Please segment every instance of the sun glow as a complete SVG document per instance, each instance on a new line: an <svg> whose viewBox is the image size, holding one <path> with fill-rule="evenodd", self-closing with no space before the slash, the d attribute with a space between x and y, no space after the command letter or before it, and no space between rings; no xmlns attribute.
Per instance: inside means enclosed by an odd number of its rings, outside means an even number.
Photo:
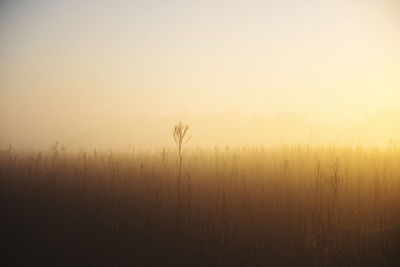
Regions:
<svg viewBox="0 0 400 267"><path fill-rule="evenodd" d="M48 146L48 140L58 140L69 146L98 146L106 143L112 146L169 144L164 137L173 122L184 118L201 132L192 142L214 144L221 141L200 127L210 128L212 124L224 125L216 135L224 136L238 144L257 142L268 143L277 138L266 135L273 123L266 122L258 127L266 139L254 140L232 136L229 132L233 129L244 134L261 113L271 120L282 117L282 124L291 119L278 114L285 113L304 118L312 124L302 125L302 120L296 121L302 136L287 136L287 140L302 141L312 134L339 131L341 140L372 139L375 123L364 131L372 116L377 121L384 120L386 127L380 129L382 137L374 143L385 143L388 138L396 139L398 115L386 115L397 112L400 101L400 37L399 4L395 1L361 1L353 0L332 2L300 1L203 1L199 3L177 1L173 3L97 2L95 6L88 1L48 2L6 2L1 4L0 37L0 104L1 145L6 146L9 142L33 146ZM338 140L337 134L328 134L327 141Z"/></svg>

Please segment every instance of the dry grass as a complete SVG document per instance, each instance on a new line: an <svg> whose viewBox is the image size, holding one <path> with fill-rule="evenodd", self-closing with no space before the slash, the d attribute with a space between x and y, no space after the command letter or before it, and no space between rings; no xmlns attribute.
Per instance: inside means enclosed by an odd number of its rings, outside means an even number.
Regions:
<svg viewBox="0 0 400 267"><path fill-rule="evenodd" d="M179 199L177 184L179 173L179 159L175 150L140 152L120 152L102 151L70 153L54 145L50 151L42 152L3 150L0 155L2 222L8 249L3 253L16 264L69 265L81 263L87 266L124 265L132 266L155 265L169 266L190 265L263 266L267 265L306 266L398 266L400 262L400 155L400 149L394 147L370 149L359 147L344 147L330 146L320 147L298 146L193 149L185 151Z"/></svg>

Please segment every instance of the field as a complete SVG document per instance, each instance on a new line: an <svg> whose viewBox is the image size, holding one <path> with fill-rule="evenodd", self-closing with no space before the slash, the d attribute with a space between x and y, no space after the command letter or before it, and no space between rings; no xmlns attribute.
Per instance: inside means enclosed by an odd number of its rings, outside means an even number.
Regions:
<svg viewBox="0 0 400 267"><path fill-rule="evenodd" d="M11 148L0 151L0 183L2 239L2 261L8 262L10 266L272 266L400 266L400 149L394 146L375 148L344 146L294 146L258 147L190 148L183 151L182 174L179 182L179 157L176 149L149 150L70 152L55 144L49 151L17 151Z"/></svg>

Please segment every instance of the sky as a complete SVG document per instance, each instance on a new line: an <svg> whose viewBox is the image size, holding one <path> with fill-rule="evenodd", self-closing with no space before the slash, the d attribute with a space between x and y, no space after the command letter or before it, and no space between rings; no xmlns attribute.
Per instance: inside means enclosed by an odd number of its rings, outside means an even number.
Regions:
<svg viewBox="0 0 400 267"><path fill-rule="evenodd" d="M299 1L293 0L271 1L110 1L4 0L0 5L0 147L6 147L10 141L13 145L37 148L48 147L55 139L69 147L123 147L129 145L145 147L171 145L171 128L176 121L182 120L192 126L194 144L241 144L285 142L305 142L312 136L327 136L326 132L333 133L323 140L352 140L365 139L367 143L382 142L389 138L397 139L400 99L400 2L395 0ZM382 133L378 136L371 121L379 123ZM259 138L246 133L251 130L259 131ZM273 126L275 134L270 134Z"/></svg>

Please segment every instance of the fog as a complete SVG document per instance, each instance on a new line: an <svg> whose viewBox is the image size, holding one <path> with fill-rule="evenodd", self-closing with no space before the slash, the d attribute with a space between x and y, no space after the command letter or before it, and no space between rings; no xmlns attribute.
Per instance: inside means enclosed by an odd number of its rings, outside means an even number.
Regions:
<svg viewBox="0 0 400 267"><path fill-rule="evenodd" d="M292 143L328 143L332 142L375 145L383 145L399 139L400 69L400 6L397 1L386 0L382 1L228 1L174 1L168 4L163 1L96 1L95 5L89 1L1 1L0 9L0 147L7 147L9 143L16 147L46 148L56 140L71 148L124 148L131 146L146 148L172 145L171 130L174 124L181 120L190 125L193 137L189 144L211 146Z"/></svg>

